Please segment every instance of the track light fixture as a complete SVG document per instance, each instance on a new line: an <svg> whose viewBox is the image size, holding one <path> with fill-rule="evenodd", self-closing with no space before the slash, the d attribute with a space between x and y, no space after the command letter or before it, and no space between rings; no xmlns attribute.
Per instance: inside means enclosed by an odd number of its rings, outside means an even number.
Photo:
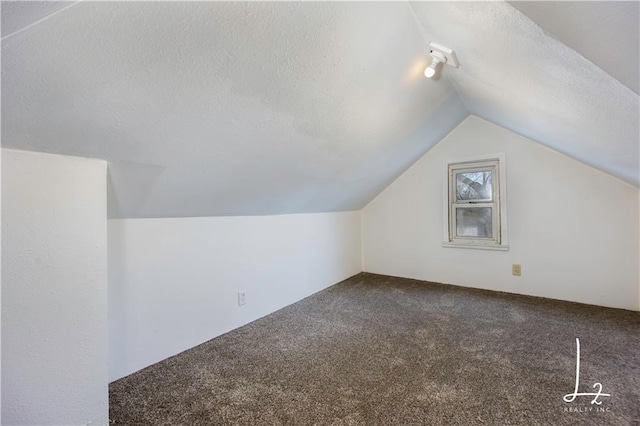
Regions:
<svg viewBox="0 0 640 426"><path fill-rule="evenodd" d="M443 64L452 66L456 68L459 66L455 53L453 50L433 42L429 42L429 46L430 50L429 55L432 59L430 65L425 69L424 74L426 78L433 78L437 74L439 66Z"/></svg>

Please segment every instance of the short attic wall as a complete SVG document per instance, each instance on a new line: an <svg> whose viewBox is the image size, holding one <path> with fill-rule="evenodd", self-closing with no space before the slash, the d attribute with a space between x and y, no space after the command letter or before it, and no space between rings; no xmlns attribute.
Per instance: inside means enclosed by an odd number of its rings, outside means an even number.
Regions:
<svg viewBox="0 0 640 426"><path fill-rule="evenodd" d="M556 152L537 143L475 116L470 116L368 205L362 212L363 252L364 271L444 283L531 295L625 309L640 310L639 258L639 192L638 188ZM450 160L501 152L506 154L508 226L510 250L506 252L443 247L443 206L444 164ZM511 266L514 262L522 265L522 277L511 276Z"/></svg>
<svg viewBox="0 0 640 426"><path fill-rule="evenodd" d="M107 293L106 161L2 149L2 425L59 425L108 424L107 340Z"/></svg>
<svg viewBox="0 0 640 426"><path fill-rule="evenodd" d="M361 272L360 212L268 216L109 220L109 376L112 381L248 323ZM238 295L241 291L246 293L246 305L238 306Z"/></svg>

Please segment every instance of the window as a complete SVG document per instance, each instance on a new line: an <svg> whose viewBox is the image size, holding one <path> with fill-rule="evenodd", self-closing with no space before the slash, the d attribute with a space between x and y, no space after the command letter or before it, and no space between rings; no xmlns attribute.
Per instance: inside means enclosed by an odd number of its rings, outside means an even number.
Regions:
<svg viewBox="0 0 640 426"><path fill-rule="evenodd" d="M506 214L504 153L468 160L464 160L447 163L446 174L446 202L446 234L444 246L492 249L504 250L508 249L506 241Z"/></svg>

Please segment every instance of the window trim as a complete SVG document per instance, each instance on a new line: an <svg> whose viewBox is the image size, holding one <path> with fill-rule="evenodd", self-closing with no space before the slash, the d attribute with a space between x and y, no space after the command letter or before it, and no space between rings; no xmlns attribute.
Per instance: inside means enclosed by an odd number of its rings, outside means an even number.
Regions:
<svg viewBox="0 0 640 426"><path fill-rule="evenodd" d="M444 166L443 207L443 238L442 247L449 247L494 250L500 250L504 251L509 250L507 222L506 157L505 153L496 153L445 161ZM497 162L496 169L498 188L493 188L494 194L498 207L498 215L493 227L495 233L495 225L499 224L498 234L491 239L470 239L462 238L453 239L451 226L453 226L453 220L451 215L454 214L453 203L450 202L452 195L452 186L450 183L450 165L461 165L468 164L471 168L478 164L492 162ZM494 242L496 237L498 238L498 243Z"/></svg>

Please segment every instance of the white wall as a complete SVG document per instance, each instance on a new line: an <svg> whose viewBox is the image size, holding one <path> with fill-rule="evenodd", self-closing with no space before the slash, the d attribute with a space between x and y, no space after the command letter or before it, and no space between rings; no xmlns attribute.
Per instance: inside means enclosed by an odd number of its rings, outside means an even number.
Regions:
<svg viewBox="0 0 640 426"><path fill-rule="evenodd" d="M102 161L10 150L2 150L2 424L59 425L104 424L108 423L107 338L107 294L106 163Z"/></svg>
<svg viewBox="0 0 640 426"><path fill-rule="evenodd" d="M360 272L361 260L360 212L270 216L109 220L109 378L114 380L215 337L286 306ZM246 291L247 305L237 306L237 292L241 290Z"/></svg>
<svg viewBox="0 0 640 426"><path fill-rule="evenodd" d="M362 212L363 244L363 269L368 272L587 303L605 306L639 310L640 304L638 220L639 196L637 188L475 116L470 116L368 205ZM506 152L509 244L511 250L506 252L442 247L443 231L443 164L447 161L478 155ZM511 276L511 263L522 263L522 277Z"/></svg>

